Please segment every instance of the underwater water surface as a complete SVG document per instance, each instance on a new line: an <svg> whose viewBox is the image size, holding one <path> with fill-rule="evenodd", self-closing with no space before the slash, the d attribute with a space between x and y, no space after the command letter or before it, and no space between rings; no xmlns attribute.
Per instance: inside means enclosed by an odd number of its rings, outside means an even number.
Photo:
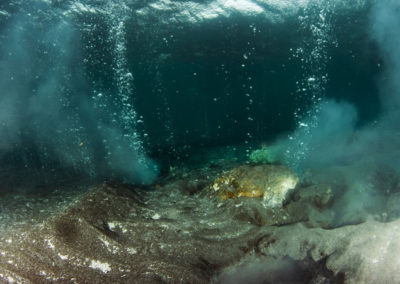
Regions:
<svg viewBox="0 0 400 284"><path fill-rule="evenodd" d="M400 146L400 3L394 0L217 0L213 1L127 0L7 0L0 3L0 226L0 281L21 283L66 282L85 283L110 281L120 283L399 283L396 267L399 252ZM21 254L20 247L33 253Z"/></svg>

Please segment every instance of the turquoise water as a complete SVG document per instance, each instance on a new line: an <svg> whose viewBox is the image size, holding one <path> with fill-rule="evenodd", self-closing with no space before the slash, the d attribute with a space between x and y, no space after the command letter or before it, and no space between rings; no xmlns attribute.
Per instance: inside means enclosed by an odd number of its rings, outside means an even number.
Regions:
<svg viewBox="0 0 400 284"><path fill-rule="evenodd" d="M400 172L400 115L400 5L397 0L218 0L212 1L64 0L10 0L0 2L0 232L0 278L5 282L73 281L115 283L204 282L219 283L398 283L398 276Z"/></svg>
<svg viewBox="0 0 400 284"><path fill-rule="evenodd" d="M161 2L141 3L134 1L74 1L70 3L59 1L11 1L0 5L1 81L1 164L20 179L20 175L41 173L40 179L48 179L48 175L86 176L101 180L118 179L134 182L150 182L157 174L170 166L171 161L185 161L191 153L207 148L242 144L244 151L236 154L244 157L263 143L273 143L277 138L288 137L297 129L301 120L308 120L310 130L318 124L318 118L312 118L322 102L328 99L350 103L358 114L355 128L370 123L381 114L381 102L379 96L380 82L385 69L384 56L371 32L371 3L360 1L348 4L344 1L254 2L239 1L230 3ZM300 149L292 149L289 160L303 159ZM299 136L295 143L303 143Z"/></svg>

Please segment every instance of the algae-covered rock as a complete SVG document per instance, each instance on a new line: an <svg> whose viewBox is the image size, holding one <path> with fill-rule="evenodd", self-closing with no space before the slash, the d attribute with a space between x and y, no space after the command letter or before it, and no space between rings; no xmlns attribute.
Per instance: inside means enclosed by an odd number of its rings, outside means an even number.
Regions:
<svg viewBox="0 0 400 284"><path fill-rule="evenodd" d="M285 148L281 145L262 145L262 147L251 152L249 158L251 162L256 163L260 163L264 164L271 163L276 163L282 161Z"/></svg>
<svg viewBox="0 0 400 284"><path fill-rule="evenodd" d="M243 197L252 198L263 198L266 205L273 207L282 205L283 202L288 192L295 187L298 181L298 177L288 167L277 165L259 165L253 166L247 165L243 165L226 172L216 178L211 187L222 199L237 198Z"/></svg>

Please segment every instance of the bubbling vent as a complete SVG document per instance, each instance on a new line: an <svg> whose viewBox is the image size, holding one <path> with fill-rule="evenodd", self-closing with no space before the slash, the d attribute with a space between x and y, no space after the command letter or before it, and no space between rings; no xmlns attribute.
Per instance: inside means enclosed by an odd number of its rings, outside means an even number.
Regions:
<svg viewBox="0 0 400 284"><path fill-rule="evenodd" d="M137 115L133 105L134 87L133 76L128 67L126 56L127 56L125 23L127 20L127 16L130 10L123 1L108 1L108 18L110 27L109 34L109 38L110 42L113 47L112 53L114 69L114 78L117 88L117 97L119 101L117 104L121 106L121 122L124 133L123 139L126 139L129 146L139 153L143 153L144 151L142 142L137 131ZM143 157L140 157L140 161L144 162Z"/></svg>
<svg viewBox="0 0 400 284"><path fill-rule="evenodd" d="M312 134L312 130L318 126L318 113L320 112L321 104L326 94L326 87L328 79L327 65L329 61L327 50L329 46L338 44L332 34L331 17L334 11L330 1L320 0L315 1L310 1L300 17L300 31L304 36L300 46L295 49L291 49L293 59L301 61L301 77L296 82L296 100L301 103L302 107L299 107L295 110L294 115L298 130L294 133L289 135L290 145L286 151L284 159L295 170L300 172L300 165L312 149L310 144L302 138L307 137L311 139Z"/></svg>
<svg viewBox="0 0 400 284"><path fill-rule="evenodd" d="M66 175L83 175L92 179L118 179L138 183L149 183L157 174L157 167L147 157L137 127L138 118L134 106L134 89L133 78L127 64L125 23L130 11L123 1L110 1L105 5L94 8L74 1L66 10L56 9L49 2L38 2L21 5L12 17L7 27L9 40L2 45L0 62L4 68L0 72L4 73L0 82L0 86L4 91L0 96L1 108L0 129L4 134L0 139L0 158L7 160L7 165L29 173L33 179L40 183L47 181L50 177L58 179ZM99 19L106 23L108 30L108 48L101 56L102 61L95 57L98 52L94 50L95 26L99 25ZM107 69L106 63L107 51L112 55L111 72L100 79L102 83L96 85L90 77L90 64L97 60L103 69Z"/></svg>
<svg viewBox="0 0 400 284"><path fill-rule="evenodd" d="M99 92L93 96L93 107L111 121L102 120L97 123L97 128L100 132L103 139L103 144L105 151L105 160L110 168L116 171L117 175L120 174L125 178L132 181L138 180L147 183L154 179L157 174L157 167L146 156L145 149L142 141L143 137L139 134L138 127L138 123L143 121L139 119L134 107L134 100L135 96L134 85L134 79L132 74L128 67L127 56L126 22L132 12L124 1L117 1L109 0L104 8L105 21L108 27L108 43L111 47L112 69L113 80L115 87L115 92L104 90L104 92ZM142 136L148 136L145 132Z"/></svg>

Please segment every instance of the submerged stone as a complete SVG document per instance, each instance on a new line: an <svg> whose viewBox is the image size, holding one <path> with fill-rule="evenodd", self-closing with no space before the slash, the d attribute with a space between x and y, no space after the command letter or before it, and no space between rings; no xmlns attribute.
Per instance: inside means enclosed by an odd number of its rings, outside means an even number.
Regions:
<svg viewBox="0 0 400 284"><path fill-rule="evenodd" d="M298 182L298 178L294 172L287 167L279 165L258 165L254 166L250 165L242 165L222 174L217 178L215 180L211 187L223 200L227 199L244 197L249 198L263 198L265 204L272 207L281 206L289 191L295 187Z"/></svg>

